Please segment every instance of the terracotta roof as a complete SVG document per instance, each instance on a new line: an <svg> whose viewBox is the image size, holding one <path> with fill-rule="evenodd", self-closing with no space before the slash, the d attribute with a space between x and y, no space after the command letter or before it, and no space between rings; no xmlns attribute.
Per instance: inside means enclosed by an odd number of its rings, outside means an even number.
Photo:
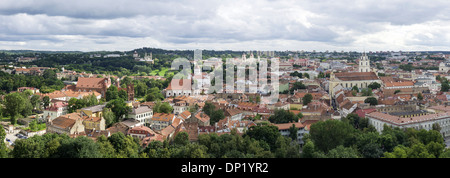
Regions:
<svg viewBox="0 0 450 178"><path fill-rule="evenodd" d="M63 117L59 117L54 119L50 122L52 122L51 125L61 127L59 128L64 128L64 129L69 127L73 127L74 123L75 125L76 120Z"/></svg>
<svg viewBox="0 0 450 178"><path fill-rule="evenodd" d="M206 114L203 112L198 112L195 116L196 118L203 122L206 122L210 120L210 117Z"/></svg>
<svg viewBox="0 0 450 178"><path fill-rule="evenodd" d="M84 116L83 119L85 121L99 122L103 119L100 117L96 117Z"/></svg>
<svg viewBox="0 0 450 178"><path fill-rule="evenodd" d="M385 86L388 87L392 87L407 86L414 86L414 83L411 81L408 81L404 82L389 82L385 83Z"/></svg>
<svg viewBox="0 0 450 178"><path fill-rule="evenodd" d="M334 73L335 77L339 79L340 80L347 81L351 81L368 80L377 80L379 79L377 75L373 72L342 72L338 73Z"/></svg>
<svg viewBox="0 0 450 178"><path fill-rule="evenodd" d="M387 114L379 112L373 112L365 115L375 119L391 123L391 124L400 125L416 123L421 122L425 122L425 121L441 119L450 117L450 112L441 113L435 114L426 114L421 116L409 117L400 117Z"/></svg>
<svg viewBox="0 0 450 178"><path fill-rule="evenodd" d="M180 118L176 118L172 121L174 122L171 124L173 127L177 127L178 125L182 123L182 120Z"/></svg>
<svg viewBox="0 0 450 178"><path fill-rule="evenodd" d="M184 120L188 119L191 115L191 113L187 110L179 114L179 118L180 117Z"/></svg>
<svg viewBox="0 0 450 178"><path fill-rule="evenodd" d="M124 124L120 122L118 123L113 124L111 127L110 127L105 130L111 131L110 132L111 134L119 132L121 132L126 135L128 132L129 127Z"/></svg>
<svg viewBox="0 0 450 178"><path fill-rule="evenodd" d="M80 97L88 96L92 94L94 94L96 96L100 96L101 94L95 91L89 92L85 92L79 91L81 92L68 90L66 91L55 91L51 93L45 93L47 94L39 93L37 94L41 96L42 97L49 96L50 99L56 98L67 97L71 97L76 98L82 96Z"/></svg>
<svg viewBox="0 0 450 178"><path fill-rule="evenodd" d="M168 90L191 90L191 80L189 79L172 79L167 88L165 89ZM171 85L174 84L173 86Z"/></svg>
<svg viewBox="0 0 450 178"><path fill-rule="evenodd" d="M291 112L295 114L296 115L297 115L302 112L298 110L289 110L289 112Z"/></svg>
<svg viewBox="0 0 450 178"><path fill-rule="evenodd" d="M428 108L440 111L444 111L445 112L450 111L450 106L442 105L436 105L438 106L433 106Z"/></svg>
<svg viewBox="0 0 450 178"><path fill-rule="evenodd" d="M152 120L161 121L168 122L172 122L172 120L173 120L175 116L174 114L160 113L154 113L153 118L152 116Z"/></svg>
<svg viewBox="0 0 450 178"><path fill-rule="evenodd" d="M142 106L145 106L143 105L150 107L151 108L157 103L153 102L144 102L139 104Z"/></svg>
<svg viewBox="0 0 450 178"><path fill-rule="evenodd" d="M224 113L225 116L232 116L242 113L242 111L238 109L226 109Z"/></svg>
<svg viewBox="0 0 450 178"><path fill-rule="evenodd" d="M194 141L198 140L198 123L194 122L190 123L182 123L179 128L178 126L175 132L175 135L179 133L179 132L183 132L183 131L188 133L189 139L190 141Z"/></svg>
<svg viewBox="0 0 450 178"><path fill-rule="evenodd" d="M286 130L290 128L291 127L293 126L291 125L295 125L296 128L303 128L304 126L303 124L299 122L294 122L296 123L286 123L278 124L274 124L274 126L277 126L279 130Z"/></svg>
<svg viewBox="0 0 450 178"><path fill-rule="evenodd" d="M70 113L72 114L68 114L60 116L56 118L51 121L51 125L60 127L61 128L66 128L71 127L77 122L75 121L82 118L80 114L78 113Z"/></svg>
<svg viewBox="0 0 450 178"><path fill-rule="evenodd" d="M134 127L128 130L128 133L131 133L133 131L140 131L144 132L141 134L146 134L148 133L152 135L155 135L156 133L148 127L146 126L136 126L138 127ZM138 133L133 133L136 134L140 134Z"/></svg>
<svg viewBox="0 0 450 178"><path fill-rule="evenodd" d="M58 102L53 102L55 103L46 109L43 110L46 110L51 111L55 111L59 109L60 108L69 106L68 105L68 103L64 101L56 101Z"/></svg>
<svg viewBox="0 0 450 178"><path fill-rule="evenodd" d="M153 110L146 105L142 105L142 106L135 108L133 107L130 113L131 114L135 115L145 113L150 112Z"/></svg>
<svg viewBox="0 0 450 178"><path fill-rule="evenodd" d="M105 80L109 80L106 78L89 78L79 77L77 83L76 87L79 88L103 88L108 86L105 86Z"/></svg>
<svg viewBox="0 0 450 178"><path fill-rule="evenodd" d="M214 133L216 129L215 126L198 126L199 133Z"/></svg>
<svg viewBox="0 0 450 178"><path fill-rule="evenodd" d="M175 131L175 127L174 127L171 125L170 125L166 127L159 132L164 136L167 137L172 133Z"/></svg>
<svg viewBox="0 0 450 178"><path fill-rule="evenodd" d="M258 107L258 104L249 102L240 102L239 104L238 102L238 107Z"/></svg>
<svg viewBox="0 0 450 178"><path fill-rule="evenodd" d="M361 118L365 118L366 116L366 114L373 112L374 112L377 110L373 108L369 109L359 109L354 112Z"/></svg>
<svg viewBox="0 0 450 178"><path fill-rule="evenodd" d="M300 122L304 125L305 130L310 130L310 126L315 123L319 121L317 120L308 120Z"/></svg>

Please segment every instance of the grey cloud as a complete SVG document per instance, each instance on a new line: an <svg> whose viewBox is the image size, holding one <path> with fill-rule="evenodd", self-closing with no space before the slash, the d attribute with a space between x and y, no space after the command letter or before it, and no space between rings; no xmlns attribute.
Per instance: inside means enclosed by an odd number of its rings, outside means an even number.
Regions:
<svg viewBox="0 0 450 178"><path fill-rule="evenodd" d="M209 43L217 45L219 43L235 43L278 40L308 42L316 42L328 45L341 46L352 46L357 39L366 34L375 34L385 30L390 26L406 26L425 22L436 19L446 22L450 20L448 1L437 1L431 2L401 0L397 1L351 1L347 0L339 1L315 1L311 0L301 1L286 0L274 1L246 1L242 0L230 1L205 1L199 0L167 1L159 0L153 1L137 0L133 1L127 0L110 1L104 0L94 1L90 0L66 1L56 0L24 1L3 0L0 9L0 41L17 41L40 40L62 43L68 43L72 41L56 37L66 35L83 37L83 40L91 40L93 44L114 44L117 36L132 40L151 38L163 44L174 44ZM423 40L423 44L431 45L438 42L434 39L430 40L423 37L417 37L418 40ZM416 40L409 40L408 43L419 44Z"/></svg>

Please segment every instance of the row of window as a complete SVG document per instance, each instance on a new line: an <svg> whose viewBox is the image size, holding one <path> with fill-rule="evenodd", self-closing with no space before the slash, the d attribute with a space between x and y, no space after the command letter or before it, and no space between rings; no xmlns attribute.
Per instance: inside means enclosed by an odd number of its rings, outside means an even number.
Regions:
<svg viewBox="0 0 450 178"><path fill-rule="evenodd" d="M147 112L149 113L140 114L136 116L136 118L140 118L150 116L152 116L152 113L151 112Z"/></svg>

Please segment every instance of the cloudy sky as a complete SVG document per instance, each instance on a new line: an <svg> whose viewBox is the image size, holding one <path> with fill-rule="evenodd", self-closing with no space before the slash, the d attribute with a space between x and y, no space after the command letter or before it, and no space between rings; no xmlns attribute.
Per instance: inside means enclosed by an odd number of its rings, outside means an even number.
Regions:
<svg viewBox="0 0 450 178"><path fill-rule="evenodd" d="M0 11L0 49L65 50L93 51L102 50L116 50L125 51L145 47L169 49L255 50L279 50L334 51L379 51L450 50L450 1L396 0L300 0L172 0L20 0L1 0Z"/></svg>

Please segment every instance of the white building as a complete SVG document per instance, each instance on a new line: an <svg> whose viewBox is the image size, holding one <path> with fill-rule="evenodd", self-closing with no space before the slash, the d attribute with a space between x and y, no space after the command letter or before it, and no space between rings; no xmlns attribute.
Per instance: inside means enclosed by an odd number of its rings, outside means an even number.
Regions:
<svg viewBox="0 0 450 178"><path fill-rule="evenodd" d="M192 80L190 79L172 79L167 88L164 90L166 97L184 96L195 96L200 94L200 90L193 89L191 84Z"/></svg>
<svg viewBox="0 0 450 178"><path fill-rule="evenodd" d="M67 109L68 104L65 102L58 102L54 103L49 107L46 110L45 108L42 117L43 120L44 118L44 121L50 121L60 116L67 114L68 110L67 112L68 107Z"/></svg>
<svg viewBox="0 0 450 178"><path fill-rule="evenodd" d="M188 103L187 105L186 101L181 101L174 103L175 104L171 107L173 107L173 113L176 115L178 115L187 110L188 110Z"/></svg>
<svg viewBox="0 0 450 178"><path fill-rule="evenodd" d="M433 124L438 124L441 128L441 133L444 137L449 136L450 132L450 110L449 112L445 112L434 114L423 114L415 116L396 116L383 113L379 112L373 112L365 115L369 120L369 124L373 125L377 130L378 132L382 132L385 125L393 127L406 128L413 128L418 130L423 129L427 130L427 131L432 129Z"/></svg>
<svg viewBox="0 0 450 178"><path fill-rule="evenodd" d="M289 131L293 124L298 129L297 134L297 140L300 145L304 145L303 136L305 133L309 133L309 131L305 129L305 127L302 123L298 122L294 123L290 123L276 124L274 125L277 126L280 133L283 136L289 137L290 133L290 131Z"/></svg>
<svg viewBox="0 0 450 178"><path fill-rule="evenodd" d="M359 61L358 71L361 72L371 72L370 63L370 61L368 57L365 52L364 52Z"/></svg>
<svg viewBox="0 0 450 178"><path fill-rule="evenodd" d="M149 125L150 122L152 118L153 114L153 110L147 106L145 105L141 106L139 106L135 108L133 107L131 111L128 115L128 119L129 118L133 119L137 121L141 124L145 125Z"/></svg>

